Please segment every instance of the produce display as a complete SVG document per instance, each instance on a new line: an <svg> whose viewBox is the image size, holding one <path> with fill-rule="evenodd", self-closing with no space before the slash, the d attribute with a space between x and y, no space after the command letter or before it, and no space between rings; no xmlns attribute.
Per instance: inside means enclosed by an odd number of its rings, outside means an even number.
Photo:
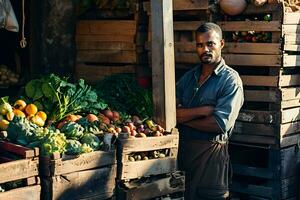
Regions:
<svg viewBox="0 0 300 200"><path fill-rule="evenodd" d="M271 43L272 41L272 34L271 32L257 31L238 31L234 32L226 32L225 35L226 41L233 42L237 42L241 43L245 42L250 43ZM223 20L226 21L264 21L268 22L272 20L272 15L270 14L264 14L262 15L248 16L244 15L238 16L231 16L225 15Z"/></svg>
<svg viewBox="0 0 300 200"><path fill-rule="evenodd" d="M49 156L55 153L74 155L100 150L109 150L113 148L113 144L117 137L128 138L140 138L164 136L168 134L163 128L148 117L151 112L152 107L150 108L152 101L148 91L138 87L135 81L126 75L121 75L115 85L112 85L114 78L98 84L95 91L91 86L85 84L83 80L72 83L66 78L62 78L52 74L51 75L29 81L25 86L23 96L12 102L6 97L0 98L0 138L30 148L39 147L42 156ZM158 151L145 152L141 159L146 159L161 158L166 155L166 150ZM114 95L105 88L106 84L111 84L110 89L119 97L118 101ZM136 109L140 109L141 118L136 115L131 115ZM124 112L120 112L109 108L119 108ZM129 107L133 111L128 115L128 109L124 109ZM132 158L138 160L139 156L133 155ZM141 101L146 100L146 104ZM145 106L148 103L149 108Z"/></svg>
<svg viewBox="0 0 300 200"><path fill-rule="evenodd" d="M14 85L18 83L19 81L19 74L15 73L6 66L4 65L0 65L0 86L5 86Z"/></svg>
<svg viewBox="0 0 300 200"><path fill-rule="evenodd" d="M132 162L136 161L147 160L151 159L164 158L168 156L169 156L170 150L171 149L162 149L160 150L151 151L145 152L139 152L133 153L129 155L128 156L128 161Z"/></svg>
<svg viewBox="0 0 300 200"><path fill-rule="evenodd" d="M109 76L104 79L95 85L95 88L99 97L110 104L110 108L119 111L122 115L122 113L126 113L130 115L137 115L143 118L150 117L152 116L153 107L152 100L152 92L151 90L140 87L134 75L130 74L118 74Z"/></svg>

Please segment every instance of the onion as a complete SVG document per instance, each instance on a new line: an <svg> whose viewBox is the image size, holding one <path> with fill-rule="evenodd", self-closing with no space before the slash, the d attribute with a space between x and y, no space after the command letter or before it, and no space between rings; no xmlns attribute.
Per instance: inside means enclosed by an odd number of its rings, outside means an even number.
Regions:
<svg viewBox="0 0 300 200"><path fill-rule="evenodd" d="M243 12L244 10L247 6L247 2L244 0L220 0L219 5L220 3L220 7L224 12L225 13L229 15L237 15Z"/></svg>

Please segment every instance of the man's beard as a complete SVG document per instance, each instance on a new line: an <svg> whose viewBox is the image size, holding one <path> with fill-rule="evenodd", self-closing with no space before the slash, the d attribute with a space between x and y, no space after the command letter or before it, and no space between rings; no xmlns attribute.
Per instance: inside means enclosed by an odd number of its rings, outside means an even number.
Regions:
<svg viewBox="0 0 300 200"><path fill-rule="evenodd" d="M200 58L201 62L201 63L205 64L209 64L213 63L214 60L212 55L210 54L202 54Z"/></svg>

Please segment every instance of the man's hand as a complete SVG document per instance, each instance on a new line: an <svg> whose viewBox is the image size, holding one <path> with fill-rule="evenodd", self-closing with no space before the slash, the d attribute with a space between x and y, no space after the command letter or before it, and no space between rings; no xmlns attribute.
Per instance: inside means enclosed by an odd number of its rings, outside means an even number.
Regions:
<svg viewBox="0 0 300 200"><path fill-rule="evenodd" d="M210 116L212 116L212 115L214 111L214 107L212 106L200 106L202 107L188 108L177 108L177 113L176 111L177 117L177 123L184 123L193 120Z"/></svg>

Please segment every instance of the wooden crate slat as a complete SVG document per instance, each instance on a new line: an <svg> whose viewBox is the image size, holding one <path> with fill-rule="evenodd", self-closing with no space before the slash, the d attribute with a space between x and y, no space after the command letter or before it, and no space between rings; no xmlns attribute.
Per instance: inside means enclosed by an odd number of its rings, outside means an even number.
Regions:
<svg viewBox="0 0 300 200"><path fill-rule="evenodd" d="M165 178L158 179L148 183L143 183L140 185L135 185L131 186L129 182L128 188L123 189L121 187L117 190L122 194L119 196L126 197L122 199L124 199L128 200L139 199L149 199L175 193L178 192L184 192L185 188L185 179L184 175L179 175L173 176L171 173L171 175Z"/></svg>
<svg viewBox="0 0 300 200"><path fill-rule="evenodd" d="M0 164L0 183L4 183L6 182L13 181L26 178L33 176L37 176L38 174L38 160L24 159L20 160L18 160Z"/></svg>
<svg viewBox="0 0 300 200"><path fill-rule="evenodd" d="M36 185L34 186L30 186L14 189L6 192L0 193L0 199L7 200L40 200L41 188L41 186L40 185Z"/></svg>
<svg viewBox="0 0 300 200"><path fill-rule="evenodd" d="M42 184L46 191L42 195L42 199L49 199L53 200L60 199L74 199L75 196L77 200L78 199L98 199L102 200L111 198L114 193L115 183L116 165L111 165L113 166L96 169L70 173L62 176L58 176L45 178L42 179Z"/></svg>
<svg viewBox="0 0 300 200"><path fill-rule="evenodd" d="M173 0L173 10L207 10L208 8L208 1L198 0L191 1L189 0Z"/></svg>
<svg viewBox="0 0 300 200"><path fill-rule="evenodd" d="M244 194L248 194L252 196L253 197L259 196L259 198L264 199L273 195L273 191L271 187L272 186L263 186L251 184L246 184L233 182L231 186L231 191L240 193Z"/></svg>
<svg viewBox="0 0 300 200"><path fill-rule="evenodd" d="M167 158L163 158L146 160L131 162L121 163L120 168L118 166L118 178L122 180L126 180L133 179L140 177L146 177L152 175L164 174L169 173L176 170L177 166L177 159L173 157L165 157Z"/></svg>
<svg viewBox="0 0 300 200"><path fill-rule="evenodd" d="M264 168L253 167L239 164L232 164L234 174L250 176L264 178L268 179L277 178L275 175L271 170Z"/></svg>
<svg viewBox="0 0 300 200"><path fill-rule="evenodd" d="M280 139L280 147L282 148L287 147L293 145L298 145L299 143L300 138L300 134L294 134L296 135L287 136L283 138Z"/></svg>
<svg viewBox="0 0 300 200"><path fill-rule="evenodd" d="M282 100L285 101L295 99L300 99L300 87L293 87L289 88L281 88L281 90Z"/></svg>
<svg viewBox="0 0 300 200"><path fill-rule="evenodd" d="M236 120L241 121L255 123L273 124L277 122L279 117L278 114L278 112L274 111L263 111L249 110L245 110L243 109L239 112L238 119Z"/></svg>
<svg viewBox="0 0 300 200"><path fill-rule="evenodd" d="M293 24L298 25L300 21L300 13L296 12L288 13L287 11L284 15L283 22L283 24Z"/></svg>
<svg viewBox="0 0 300 200"><path fill-rule="evenodd" d="M274 87L278 86L278 76L250 76L243 75L239 76L241 77L243 84L243 85L248 86L267 86Z"/></svg>
<svg viewBox="0 0 300 200"><path fill-rule="evenodd" d="M281 87L288 86L295 86L300 85L300 76L299 74L296 74L292 75L285 75L281 76L279 82L279 86L283 86Z"/></svg>
<svg viewBox="0 0 300 200"><path fill-rule="evenodd" d="M196 43L194 42L175 42L175 44L174 48L176 52L188 52L195 53L196 49Z"/></svg>
<svg viewBox="0 0 300 200"><path fill-rule="evenodd" d="M237 121L234 128L234 133L237 134L244 134L255 135L272 136L276 136L276 129L273 125L263 124L253 123L249 123Z"/></svg>
<svg viewBox="0 0 300 200"><path fill-rule="evenodd" d="M161 149L172 148L178 148L179 139L179 135L177 134L170 134L170 135L158 137L150 137L144 138L124 139L120 139L120 149L121 147L124 154L128 154L134 152L148 151Z"/></svg>
<svg viewBox="0 0 300 200"><path fill-rule="evenodd" d="M23 146L4 141L0 141L0 149L2 149L8 152L9 152L22 156L24 158L34 158L32 157L37 156L39 155L35 155L35 150L29 148L23 147Z"/></svg>
<svg viewBox="0 0 300 200"><path fill-rule="evenodd" d="M181 63L194 64L199 63L200 60L197 54L195 53L191 53L179 52L175 52L175 62L177 63Z"/></svg>
<svg viewBox="0 0 300 200"><path fill-rule="evenodd" d="M263 21L223 21L217 23L222 29L224 31L264 31L277 32L281 31L281 22L279 21L269 21L271 22Z"/></svg>
<svg viewBox="0 0 300 200"><path fill-rule="evenodd" d="M274 192L272 188L267 186L263 186L248 184L249 185L244 184L240 184L235 182L233 182L231 187L231 191L243 193L250 194L254 195L254 194L265 197L270 197L273 193Z"/></svg>
<svg viewBox="0 0 300 200"><path fill-rule="evenodd" d="M248 4L246 9L243 12L244 15L248 15L257 14L265 13L280 12L282 8L282 5L275 3L277 4L266 4L260 7L258 7L252 4Z"/></svg>
<svg viewBox="0 0 300 200"><path fill-rule="evenodd" d="M82 21L77 22L76 33L79 34L107 34L115 34L130 35L132 36L136 34L136 21L132 20L80 20Z"/></svg>
<svg viewBox="0 0 300 200"><path fill-rule="evenodd" d="M293 100L282 101L280 102L282 110L283 109L295 107L299 107L300 106L300 102L299 99L291 99Z"/></svg>
<svg viewBox="0 0 300 200"><path fill-rule="evenodd" d="M287 44L289 45L284 45L283 49L284 47L284 51L300 51L300 45L295 45Z"/></svg>
<svg viewBox="0 0 300 200"><path fill-rule="evenodd" d="M94 42L88 41L78 41L76 44L77 51L78 50L133 50L133 52L136 48L135 44L133 43L118 42L114 42L108 41L110 42L106 42L92 41Z"/></svg>
<svg viewBox="0 0 300 200"><path fill-rule="evenodd" d="M175 21L173 25L174 32L175 31L195 31L200 25L205 23L205 21Z"/></svg>
<svg viewBox="0 0 300 200"><path fill-rule="evenodd" d="M94 152L82 154L76 157L74 156L67 156L63 158L54 160L48 159L50 158L45 157L44 160L41 160L42 164L46 166L44 170L40 172L47 176L51 176L64 174L85 170L92 169L100 167L114 164L116 161L115 151L108 152L98 151L94 151Z"/></svg>
<svg viewBox="0 0 300 200"><path fill-rule="evenodd" d="M279 55L263 55L243 54L227 54L226 53L222 54L222 56L225 60L227 65L242 66L270 66L277 67L281 66L281 56ZM290 59L286 60L289 61L290 61Z"/></svg>
<svg viewBox="0 0 300 200"><path fill-rule="evenodd" d="M226 42L226 43L223 49L222 48L222 52L228 54L233 53L237 53L256 54L281 54L281 50L280 49L281 47L279 43L238 43Z"/></svg>
<svg viewBox="0 0 300 200"><path fill-rule="evenodd" d="M85 79L88 83L94 83L102 79L107 76L119 73L135 73L135 66L131 65L119 66L109 66L93 65L89 65L82 63L77 63L75 67L75 70L76 78L81 78Z"/></svg>
<svg viewBox="0 0 300 200"><path fill-rule="evenodd" d="M115 42L122 42L135 43L135 39L133 36L129 35L123 35L113 34L99 35L81 34L77 34L75 37L76 42L84 41L87 42L87 41L92 42L108 42L106 41Z"/></svg>
<svg viewBox="0 0 300 200"><path fill-rule="evenodd" d="M266 102L279 102L281 99L278 94L279 93L275 91L263 90L246 90L244 91L245 101L249 101Z"/></svg>
<svg viewBox="0 0 300 200"><path fill-rule="evenodd" d="M281 118L281 123L286 123L300 120L300 107L295 108L288 109L281 111L282 119Z"/></svg>
<svg viewBox="0 0 300 200"><path fill-rule="evenodd" d="M290 34L300 33L300 26L296 25L282 25L282 34L287 34L292 33Z"/></svg>
<svg viewBox="0 0 300 200"><path fill-rule="evenodd" d="M173 9L174 11L187 10L207 10L208 8L208 1L198 0L193 1L187 0L174 0L173 3ZM151 7L150 2L143 2L143 6L144 10L148 13L149 16L151 13Z"/></svg>
<svg viewBox="0 0 300 200"><path fill-rule="evenodd" d="M300 65L300 55L284 55L283 58L283 67L299 67Z"/></svg>
<svg viewBox="0 0 300 200"><path fill-rule="evenodd" d="M300 132L299 129L300 131L300 122L298 121L296 122L294 122L283 124L280 125L280 129L281 135L282 137L286 135L292 134L298 132Z"/></svg>
<svg viewBox="0 0 300 200"><path fill-rule="evenodd" d="M300 44L300 34L285 34L284 37L284 44L287 45L296 45Z"/></svg>
<svg viewBox="0 0 300 200"><path fill-rule="evenodd" d="M260 144L264 144L275 145L276 143L275 139L274 137L266 136L255 135L243 134L236 134L234 132L230 139L232 141L247 143Z"/></svg>
<svg viewBox="0 0 300 200"><path fill-rule="evenodd" d="M127 51L109 50L78 50L77 53L77 62L87 62L106 63L136 63L137 61L137 56L135 51Z"/></svg>

